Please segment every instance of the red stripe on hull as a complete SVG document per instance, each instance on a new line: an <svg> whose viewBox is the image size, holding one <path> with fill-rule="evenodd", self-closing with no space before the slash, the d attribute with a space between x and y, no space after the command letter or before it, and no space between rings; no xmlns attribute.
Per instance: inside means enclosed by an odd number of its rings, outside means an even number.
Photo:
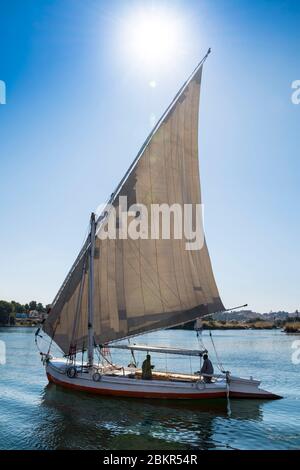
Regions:
<svg viewBox="0 0 300 470"><path fill-rule="evenodd" d="M139 398L157 398L164 399L162 398L173 399L190 399L225 398L227 393L223 392L193 394L186 394L158 392L152 392L148 393L135 391L125 391L106 389L101 389L90 387L85 387L80 385L68 383L59 380L47 373L47 377L49 381L67 388L80 391L83 391L96 394L114 396L130 397Z"/></svg>

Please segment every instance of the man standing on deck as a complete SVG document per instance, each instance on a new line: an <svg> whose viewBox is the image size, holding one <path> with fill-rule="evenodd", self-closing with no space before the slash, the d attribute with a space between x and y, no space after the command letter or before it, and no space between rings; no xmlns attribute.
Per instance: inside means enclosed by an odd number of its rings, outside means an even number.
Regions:
<svg viewBox="0 0 300 470"><path fill-rule="evenodd" d="M147 354L146 358L143 362L142 367L142 379L147 380L151 380L152 378L152 370L153 366L151 364L151 358L150 354Z"/></svg>
<svg viewBox="0 0 300 470"><path fill-rule="evenodd" d="M214 369L212 363L208 357L207 353L206 355L205 353L203 356L204 361L200 372L202 374L207 374L211 375L214 373ZM210 383L212 378L210 377L204 376L204 382L206 383Z"/></svg>

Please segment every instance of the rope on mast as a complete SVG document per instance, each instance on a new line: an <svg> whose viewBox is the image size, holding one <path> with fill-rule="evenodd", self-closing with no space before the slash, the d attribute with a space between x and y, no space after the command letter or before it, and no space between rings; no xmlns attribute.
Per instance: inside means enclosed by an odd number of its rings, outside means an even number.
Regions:
<svg viewBox="0 0 300 470"><path fill-rule="evenodd" d="M223 373L227 372L224 369L222 362L221 362L216 349L213 339L212 334L210 329L209 332L210 337L214 350L216 356L217 362L218 367L221 372Z"/></svg>

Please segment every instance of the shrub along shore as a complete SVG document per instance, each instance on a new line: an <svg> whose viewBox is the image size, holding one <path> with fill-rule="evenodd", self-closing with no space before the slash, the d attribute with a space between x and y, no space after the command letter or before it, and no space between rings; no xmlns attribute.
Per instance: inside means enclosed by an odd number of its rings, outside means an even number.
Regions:
<svg viewBox="0 0 300 470"><path fill-rule="evenodd" d="M280 329L286 333L295 334L300 334L300 322L287 322L284 324L278 324L278 322L263 321L251 322L239 322L231 321L227 322L217 321L203 321L202 326L202 330L261 330ZM26 321L24 319L13 324L0 324L1 327L35 327L41 322L33 318ZM194 330L194 323L190 324L182 325L169 329L177 329Z"/></svg>
<svg viewBox="0 0 300 470"><path fill-rule="evenodd" d="M251 330L280 329L287 333L300 333L300 321L267 321L259 319L258 320L242 321L208 320L202 320L202 326L203 330ZM175 327L175 329L185 329L194 330L194 323L190 322L185 325Z"/></svg>

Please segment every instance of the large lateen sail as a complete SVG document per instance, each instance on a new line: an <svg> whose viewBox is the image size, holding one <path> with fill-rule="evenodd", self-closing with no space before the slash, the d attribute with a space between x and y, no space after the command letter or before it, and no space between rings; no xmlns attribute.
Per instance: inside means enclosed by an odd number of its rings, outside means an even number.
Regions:
<svg viewBox="0 0 300 470"><path fill-rule="evenodd" d="M94 270L94 333L95 343L99 344L152 330L186 322L216 311L224 310L214 278L205 240L201 249L193 250L186 250L186 240L173 237L166 239L131 239L110 238L102 239L97 236L95 243ZM187 204L195 205L201 203L198 157L198 118L202 65L200 65L191 78L184 86L152 133L120 186L111 203L116 206L116 196L126 196L129 204L142 204L150 210L153 204L177 204L182 207ZM43 326L44 331L51 336L66 354L87 347L88 327L88 259L89 240L88 239L72 269L55 299L50 313ZM101 234L105 227L103 223L98 230Z"/></svg>

